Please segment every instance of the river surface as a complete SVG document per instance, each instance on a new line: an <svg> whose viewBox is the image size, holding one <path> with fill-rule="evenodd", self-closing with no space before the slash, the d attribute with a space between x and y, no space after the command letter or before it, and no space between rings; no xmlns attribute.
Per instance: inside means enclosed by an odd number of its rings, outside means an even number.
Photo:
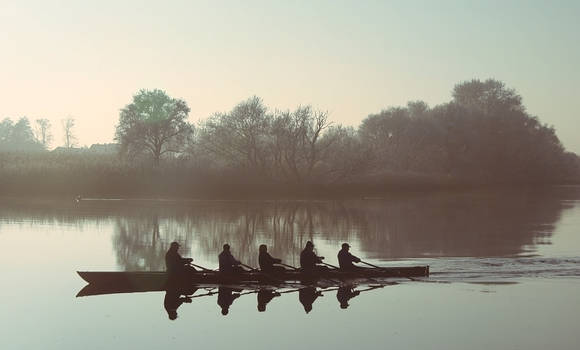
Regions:
<svg viewBox="0 0 580 350"><path fill-rule="evenodd" d="M163 349L167 348L254 349L578 349L580 345L580 186L527 191L480 191L464 193L413 194L339 201L227 201L107 200L87 198L83 200L0 198L0 270L1 274L0 349ZM197 297L177 308L178 318L171 321L164 306L165 292L154 292L75 297L86 284L75 271L164 270L164 254L172 240L180 242L182 256L192 256L197 264L216 269L218 255L224 242L230 244L234 255L249 265L257 266L258 244L267 244L272 255L297 266L300 251L308 239L315 243L317 252L334 265L340 244L349 241L352 253L375 265L388 266L430 265L431 277L414 280L392 280L392 285L368 290L371 285L352 286L361 293L341 305L335 288L321 289L309 313L291 288L269 302L264 313L257 310L257 294L244 289L224 317L215 295ZM216 291L200 288L193 296Z"/></svg>

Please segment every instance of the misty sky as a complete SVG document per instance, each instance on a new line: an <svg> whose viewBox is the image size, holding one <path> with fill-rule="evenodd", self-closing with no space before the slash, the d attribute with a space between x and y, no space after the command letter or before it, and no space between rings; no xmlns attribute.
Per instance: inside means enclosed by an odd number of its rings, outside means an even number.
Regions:
<svg viewBox="0 0 580 350"><path fill-rule="evenodd" d="M285 109L307 104L330 112L331 121L356 126L368 115L390 106L404 105L407 101L421 99L433 106L450 100L453 86L463 80L493 78L501 80L521 94L529 112L554 127L567 149L580 153L578 114L580 107L580 44L580 1L219 1L0 1L0 118L10 117L49 118L53 123L54 147L62 144L59 120L70 115L77 119L77 135L82 145L112 141L119 109L131 102L132 95L142 88L161 88L172 96L185 99L191 108L190 121L199 121L218 111L228 111L237 103L253 95L261 96L268 107Z"/></svg>

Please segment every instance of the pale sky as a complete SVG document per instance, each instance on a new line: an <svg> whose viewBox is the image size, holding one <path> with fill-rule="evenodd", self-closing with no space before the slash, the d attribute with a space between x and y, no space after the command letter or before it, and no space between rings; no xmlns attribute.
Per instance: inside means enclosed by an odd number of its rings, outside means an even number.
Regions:
<svg viewBox="0 0 580 350"><path fill-rule="evenodd" d="M330 119L341 124L357 126L367 116L390 106L405 105L408 100L424 100L432 106L449 101L453 86L463 80L495 78L520 92L529 112L555 128L566 149L580 153L580 124L575 120L580 109L580 1L202 1L0 1L0 118L11 117L48 118L53 122L54 146L62 145L60 119L70 116L77 120L76 132L81 145L111 142L120 111L139 89L164 89L170 96L184 99L191 108L190 120L195 122L219 111L226 111L252 95L260 96L270 108L285 109L307 104L330 112Z"/></svg>

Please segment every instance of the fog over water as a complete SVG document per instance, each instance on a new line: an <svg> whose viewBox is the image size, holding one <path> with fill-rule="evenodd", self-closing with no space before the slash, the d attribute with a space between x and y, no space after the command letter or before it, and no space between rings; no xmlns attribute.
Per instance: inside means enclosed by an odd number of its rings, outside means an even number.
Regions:
<svg viewBox="0 0 580 350"><path fill-rule="evenodd" d="M579 124L580 0L539 1L262 1L56 1L0 1L0 321L0 350L159 349L415 349L534 349L577 350L580 343L580 152ZM262 263L261 272L234 275L218 271L218 255L227 244L249 272ZM309 240L324 266L314 274L298 271L301 253ZM332 271L344 242L367 270ZM280 265L268 273L262 244Z"/></svg>
<svg viewBox="0 0 580 350"><path fill-rule="evenodd" d="M194 343L216 348L250 343L254 348L294 348L305 336L314 347L373 348L391 344L398 347L463 348L512 347L570 349L578 340L574 324L580 309L576 301L580 286L580 237L576 234L580 219L580 188L560 187L547 190L520 192L477 191L466 193L435 193L337 201L210 201L84 200L77 204L70 200L44 200L2 199L0 206L0 268L4 277L1 294L3 300L0 327L7 331L0 341L2 348L74 349L80 345L89 348L188 346ZM271 254L297 266L297 257L306 240L314 240L318 253L334 264L339 245L345 241L352 243L351 251L367 261L385 266L430 265L432 276L415 281L393 280L396 284L366 291L365 284L354 287L362 293L349 300L347 310L340 309L336 289L322 289L310 313L305 313L296 292L290 291L270 301L264 313L256 311L256 294L247 289L231 306L229 316L222 316L214 295L195 298L179 307L177 320L170 322L163 307L164 292L137 293L75 298L75 294L86 285L75 271L163 270L163 255L172 240L181 241L183 256L192 256L199 265L217 268L217 254L225 241L230 243L235 256L255 267L259 243L269 244ZM33 337L21 337L15 330L33 326ZM194 295L213 291L200 289ZM336 329L349 330L337 334Z"/></svg>

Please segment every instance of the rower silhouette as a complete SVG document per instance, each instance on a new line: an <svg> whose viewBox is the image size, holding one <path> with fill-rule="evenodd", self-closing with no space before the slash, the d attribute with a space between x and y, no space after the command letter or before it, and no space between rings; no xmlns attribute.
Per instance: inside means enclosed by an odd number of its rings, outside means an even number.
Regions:
<svg viewBox="0 0 580 350"><path fill-rule="evenodd" d="M342 248L337 255L339 263L340 270L356 270L362 267L355 266L352 262L359 263L361 259L353 255L349 252L350 246L348 243L343 243Z"/></svg>
<svg viewBox="0 0 580 350"><path fill-rule="evenodd" d="M170 320L175 320L178 316L177 309L184 303L191 303L192 300L189 296L193 295L198 289L193 287L186 290L175 288L171 288L167 289L164 299L164 307L167 313Z"/></svg>
<svg viewBox="0 0 580 350"><path fill-rule="evenodd" d="M315 287L307 287L299 290L299 300L302 305L303 305L304 309L307 314L312 310L312 306L314 302L318 297L323 296L321 291L317 291Z"/></svg>
<svg viewBox="0 0 580 350"><path fill-rule="evenodd" d="M238 273L243 272L241 265L240 267L241 262L234 258L230 251L230 247L229 244L223 244L223 251L218 255L219 263L219 271L226 273Z"/></svg>
<svg viewBox="0 0 580 350"><path fill-rule="evenodd" d="M190 272L195 272L196 270L193 266L189 265L193 260L192 258L182 258L178 251L180 246L178 242L172 242L165 256L166 270L170 276L170 280L172 280L183 273Z"/></svg>
<svg viewBox="0 0 580 350"><path fill-rule="evenodd" d="M349 300L360 294L360 291L355 291L353 287L351 286L343 286L338 289L336 297L340 304L340 308L343 309L347 309L349 306Z"/></svg>
<svg viewBox="0 0 580 350"><path fill-rule="evenodd" d="M273 266L282 262L282 259L273 258L267 251L267 245L263 244L259 246L259 264L261 271L266 272L283 272L287 269L281 266Z"/></svg>
<svg viewBox="0 0 580 350"><path fill-rule="evenodd" d="M280 293L272 290L266 289L262 289L258 291L257 296L257 304L258 302L257 308L259 312L263 312L266 311L266 306L273 298L281 295Z"/></svg>
<svg viewBox="0 0 580 350"><path fill-rule="evenodd" d="M218 287L218 294L217 303L221 308L221 312L224 316L228 315L229 311L229 307L233 304L234 300L240 297L239 290L235 290L231 288L223 287ZM236 291L236 293L233 292Z"/></svg>
<svg viewBox="0 0 580 350"><path fill-rule="evenodd" d="M321 263L324 258L323 256L317 256L314 251L314 245L311 241L307 241L305 247L300 255L300 265L303 271L309 273L319 271L325 271L329 269L324 266L316 265Z"/></svg>

